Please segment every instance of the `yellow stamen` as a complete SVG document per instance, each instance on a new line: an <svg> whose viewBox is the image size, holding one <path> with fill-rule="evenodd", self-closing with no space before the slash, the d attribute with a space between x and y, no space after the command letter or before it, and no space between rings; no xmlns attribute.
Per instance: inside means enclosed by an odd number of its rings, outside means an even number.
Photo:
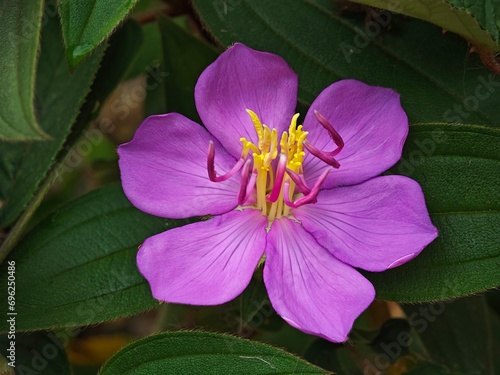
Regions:
<svg viewBox="0 0 500 375"><path fill-rule="evenodd" d="M286 173L284 179L280 183L282 184L280 193L278 199L274 203L267 202L266 195L272 191L275 181L275 175L276 171L273 170L273 161L277 158L279 153L284 153L287 158L287 168L297 173L302 173L302 165L305 155L303 143L308 133L302 129L302 125L297 126L297 121L300 114L295 114L292 119L288 131L282 133L279 139L277 129L271 129L261 122L257 114L247 108L247 113L249 114L258 138L256 144L249 141L245 137L240 138L243 148L242 153L246 156L247 153L252 152L254 163L253 167L257 172L257 177L255 185L257 201L255 207L268 217L270 225L274 219L290 215L290 208L284 202L284 194L288 194L283 187L285 179L290 179ZM293 192L295 188L295 183L290 181L290 191ZM293 193L291 193L289 199L293 201Z"/></svg>

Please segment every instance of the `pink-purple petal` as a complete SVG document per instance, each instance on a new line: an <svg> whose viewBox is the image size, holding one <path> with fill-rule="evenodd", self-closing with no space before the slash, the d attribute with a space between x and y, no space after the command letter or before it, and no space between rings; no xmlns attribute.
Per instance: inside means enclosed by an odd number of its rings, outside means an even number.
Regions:
<svg viewBox="0 0 500 375"><path fill-rule="evenodd" d="M231 212L205 221L170 230L147 239L140 248L137 257L137 264L141 273L149 282L154 298L165 302L199 305L215 305L227 302L235 298L246 288L265 249L267 219L257 210L245 210Z"/></svg>
<svg viewBox="0 0 500 375"><path fill-rule="evenodd" d="M296 108L298 80L296 75L282 58L274 54L254 50L242 44L238 43L223 52L221 56L202 73L195 87L195 96L196 106L203 123L208 129L234 157L239 157L241 150L240 138L243 137L256 142L256 133L249 115L245 109L253 110L259 117L261 122L272 128L276 128L280 133L288 127Z"/></svg>
<svg viewBox="0 0 500 375"><path fill-rule="evenodd" d="M437 237L437 230L430 220L421 188L417 182L402 176L381 176L355 186L342 187L321 191L316 204L305 205L293 210L292 213L322 246L329 250L336 258L349 265L371 271L381 271L398 266L414 258L431 242Z"/></svg>
<svg viewBox="0 0 500 375"><path fill-rule="evenodd" d="M152 116L144 121L136 132L133 140L120 146L118 150L122 184L126 196L138 209L153 215L170 218L185 218L195 216L223 214L236 207L240 181L238 175L227 181L218 183L209 181L207 169L207 154L209 142L211 138L209 133L199 125L176 112L164 115ZM215 164L217 172L224 173L231 169L237 161L225 151L215 139L214 141L217 152Z"/></svg>
<svg viewBox="0 0 500 375"><path fill-rule="evenodd" d="M309 142L317 148L328 152L337 148L329 137L327 132L318 122L314 114L315 110L326 118L343 139L345 146L335 158L340 164L340 168L331 173L324 185L325 190L336 186L357 184L378 175L391 167L400 159L402 150L408 131L408 122L407 117L400 103L399 95L391 89L371 86L355 80L342 80L331 85L324 89L311 105L304 122L304 128L309 132L308 137ZM308 155L304 162L304 173L308 181L315 181L321 174L327 166L320 160Z"/></svg>
<svg viewBox="0 0 500 375"><path fill-rule="evenodd" d="M375 292L372 284L354 269L336 259L315 241L316 240L297 223L287 218L283 218L274 222L268 235L264 273L264 279L270 300L276 312L292 326L306 333L313 334L334 342L341 342L345 341L354 321L369 305L374 300Z"/></svg>

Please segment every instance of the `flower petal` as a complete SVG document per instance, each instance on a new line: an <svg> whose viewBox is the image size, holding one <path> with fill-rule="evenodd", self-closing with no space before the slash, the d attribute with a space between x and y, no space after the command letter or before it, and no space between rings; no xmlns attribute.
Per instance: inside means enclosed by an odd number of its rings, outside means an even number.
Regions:
<svg viewBox="0 0 500 375"><path fill-rule="evenodd" d="M118 150L120 157L119 163L123 188L128 199L138 208L147 213L168 218L183 218L195 216L212 215L224 213L236 207L240 180L236 178L223 182L211 182L208 177L207 166L207 154L210 137L209 133L199 125L177 113L149 117L141 124L132 141L120 146ZM216 169L227 172L236 163L235 159L231 156L215 140L216 152Z"/></svg>
<svg viewBox="0 0 500 375"><path fill-rule="evenodd" d="M289 126L296 106L298 82L297 76L282 58L273 54L254 50L240 43L236 44L228 49L212 64L202 73L195 87L195 99L198 112L204 124L207 128L233 156L239 157L241 150L240 138L244 137L255 142L257 140L255 130L250 117L246 109L254 111L259 117L261 122L272 128L276 128L279 134Z"/></svg>
<svg viewBox="0 0 500 375"><path fill-rule="evenodd" d="M266 217L256 210L246 210L244 211L235 211L201 222L170 230L147 239L140 248L137 257L137 264L141 273L149 282L154 298L167 302L200 305L215 305L224 303L233 299L241 293L249 283L256 267L264 251L266 239L265 227L267 223Z"/></svg>
<svg viewBox="0 0 500 375"><path fill-rule="evenodd" d="M323 246L329 250L335 257L349 265L371 271L381 271L395 267L412 259L437 237L437 230L430 221L422 191L418 183L404 176L382 176L357 185L321 191L318 196L316 204L302 206L292 211L293 215L302 222L303 227Z"/></svg>
<svg viewBox="0 0 500 375"><path fill-rule="evenodd" d="M336 157L340 164L340 168L329 175L323 186L327 189L336 186L357 184L378 175L391 167L400 159L402 150L408 131L408 122L407 117L400 104L399 94L390 89L380 87L370 86L355 80L342 80L331 85L321 92L312 104L305 118L304 127L309 133L307 138L311 144L320 149L330 151L336 148L325 130L319 124L314 114L315 109L328 120L343 139L345 146ZM304 171L306 179L312 183L318 178L327 166L320 160L309 154L304 162Z"/></svg>
<svg viewBox="0 0 500 375"><path fill-rule="evenodd" d="M315 239L298 224L286 218L274 221L268 236L264 274L264 279L272 305L278 314L292 326L309 334L313 334L334 342L341 342L345 341L354 321L368 306L374 300L375 292L371 283L355 270L336 259L317 243Z"/></svg>

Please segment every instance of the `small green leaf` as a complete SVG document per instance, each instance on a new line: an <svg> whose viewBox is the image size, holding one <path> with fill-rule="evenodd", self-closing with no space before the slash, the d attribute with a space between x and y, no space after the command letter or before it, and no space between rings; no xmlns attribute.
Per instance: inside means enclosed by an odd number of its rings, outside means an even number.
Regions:
<svg viewBox="0 0 500 375"><path fill-rule="evenodd" d="M153 68L160 65L163 58L162 55L162 47L160 31L157 20L140 26L143 37L143 42L139 51L138 52L136 57L127 71L126 79L133 78L142 73L150 73Z"/></svg>
<svg viewBox="0 0 500 375"><path fill-rule="evenodd" d="M5 1L0 4L0 25L2 37L0 39L0 54L2 58L2 63L0 67L0 75L2 86L0 93L0 140L16 141L37 140L45 140L50 139L39 125L35 116L34 102L36 61L39 48L39 43L43 10L43 0L20 0L12 2Z"/></svg>
<svg viewBox="0 0 500 375"><path fill-rule="evenodd" d="M494 51L500 51L500 4L494 0L480 0L476 1L454 0L400 0L396 1L384 0L352 0L355 2L388 10L403 14L427 21L437 25L448 31L454 32L460 35L469 41Z"/></svg>
<svg viewBox="0 0 500 375"><path fill-rule="evenodd" d="M147 237L176 226L186 224L187 220L168 221L142 213L130 204L117 183L92 192L68 204L44 220L25 236L0 268L0 287L7 291L7 263L16 262L16 311L22 319L17 319L17 330L34 330L85 325L100 322L134 314L157 306L158 302L152 298L148 283L138 272L135 262L138 247ZM5 318L0 324L0 331L8 330Z"/></svg>
<svg viewBox="0 0 500 375"><path fill-rule="evenodd" d="M153 23L150 23L143 26L143 30L146 42L141 50L140 57L131 72L131 74L137 74L146 71L146 78L148 83L147 88L147 93L144 105L144 111L145 117L157 114L163 114L167 112L167 102L166 98L167 92L166 87L166 80L170 74L166 70L163 61L162 37L159 25L158 20Z"/></svg>
<svg viewBox="0 0 500 375"><path fill-rule="evenodd" d="M194 98L194 88L199 76L205 68L217 58L218 52L208 45L195 37L171 21L166 19L160 19L159 22L162 35L163 52L165 69L169 74L165 81L167 93L166 96L167 112L178 112L187 116L196 121L200 121L195 105Z"/></svg>
<svg viewBox="0 0 500 375"><path fill-rule="evenodd" d="M44 22L36 82L37 112L43 128L52 138L48 141L21 145L0 142L0 154L7 157L0 164L0 199L4 199L0 207L0 228L6 227L13 223L25 207L49 170L70 131L93 81L103 55L103 47L96 51L88 60L72 73L68 69L64 56L64 47L57 17L47 13Z"/></svg>
<svg viewBox="0 0 500 375"><path fill-rule="evenodd" d="M7 335L0 337L0 352L4 355L9 355L9 350L12 340L14 343L14 352L16 373L21 375L25 374L29 375L33 374L42 375L51 375L72 374L71 367L67 357L64 345L52 332L42 332L25 334L16 333L15 339L7 337ZM0 371L3 375L2 369L0 366Z"/></svg>
<svg viewBox="0 0 500 375"><path fill-rule="evenodd" d="M102 63L92 88L93 96L93 100L102 105L106 99L115 89L117 85L128 77L129 73L138 57L143 43L142 27L133 20L127 20L109 39L109 46L106 50Z"/></svg>
<svg viewBox="0 0 500 375"><path fill-rule="evenodd" d="M66 54L70 67L74 68L86 57L110 34L132 9L138 0L120 0L98 1L59 0L59 8L64 39L66 43Z"/></svg>
<svg viewBox="0 0 500 375"><path fill-rule="evenodd" d="M263 344L226 335L202 332L174 332L149 336L130 345L121 350L105 364L100 373L101 375L122 374L133 374L137 375L157 373L168 374L201 374L205 375L234 374L243 374L247 373L256 374L325 374L325 371L294 356L279 349Z"/></svg>

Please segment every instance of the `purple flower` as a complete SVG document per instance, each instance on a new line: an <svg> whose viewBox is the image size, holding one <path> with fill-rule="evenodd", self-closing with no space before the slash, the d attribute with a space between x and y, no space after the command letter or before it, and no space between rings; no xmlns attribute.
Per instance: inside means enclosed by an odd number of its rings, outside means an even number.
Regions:
<svg viewBox="0 0 500 375"><path fill-rule="evenodd" d="M214 305L224 303L238 296L248 284L261 258L265 256L264 279L272 306L289 324L303 331L336 342L345 341L355 319L375 299L374 287L355 268L371 271L383 271L402 264L417 256L438 234L430 220L420 186L413 180L400 176L377 176L398 162L408 131L408 121L397 94L391 89L370 86L354 80L343 80L328 86L313 102L302 126L296 126L297 76L281 57L236 44L225 52L201 74L195 89L196 106L206 129L177 113L149 117L138 129L133 140L119 147L121 176L125 194L136 207L149 214L170 218L215 215L212 219L173 229L146 239L136 256L139 270L149 282L154 298L167 302L200 305Z"/></svg>

